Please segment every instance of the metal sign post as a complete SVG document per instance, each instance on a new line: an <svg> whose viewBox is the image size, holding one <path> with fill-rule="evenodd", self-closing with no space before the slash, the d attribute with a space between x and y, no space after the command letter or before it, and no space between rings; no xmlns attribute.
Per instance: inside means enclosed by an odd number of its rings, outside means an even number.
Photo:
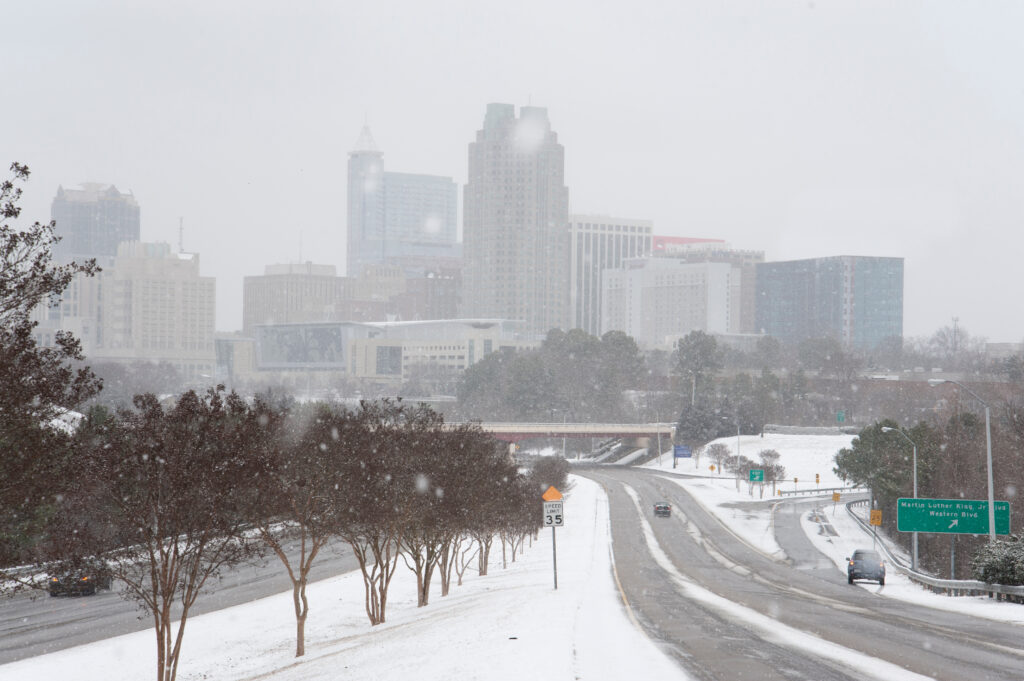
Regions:
<svg viewBox="0 0 1024 681"><path fill-rule="evenodd" d="M564 526L564 508L562 498L562 494L552 486L542 495L543 503L543 512L542 525L551 527L552 534L553 570L554 582L554 589L557 590L558 585L557 576L556 527Z"/></svg>

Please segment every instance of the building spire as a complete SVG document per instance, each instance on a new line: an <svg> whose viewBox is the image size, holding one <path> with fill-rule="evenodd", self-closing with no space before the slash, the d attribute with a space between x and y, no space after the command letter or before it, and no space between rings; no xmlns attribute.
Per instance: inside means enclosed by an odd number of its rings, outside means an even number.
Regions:
<svg viewBox="0 0 1024 681"><path fill-rule="evenodd" d="M368 125L364 124L359 137L350 153L370 152L371 153L380 153L380 152L373 138Z"/></svg>

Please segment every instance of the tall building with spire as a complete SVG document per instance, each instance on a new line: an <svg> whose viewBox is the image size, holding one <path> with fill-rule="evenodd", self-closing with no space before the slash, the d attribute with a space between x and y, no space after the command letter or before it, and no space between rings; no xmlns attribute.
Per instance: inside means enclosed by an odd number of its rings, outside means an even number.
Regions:
<svg viewBox="0 0 1024 681"><path fill-rule="evenodd" d="M550 124L545 107L521 106L518 118L513 104L494 103L488 104L483 126L469 146L468 180L464 192L463 277L462 316L521 320L523 333L542 338L550 329L569 327L569 235L568 190L564 182L564 150Z"/></svg>
<svg viewBox="0 0 1024 681"><path fill-rule="evenodd" d="M419 276L425 270L456 267L460 253L457 244L457 188L452 178L421 174L388 172L384 170L383 153L377 148L368 126L364 126L348 160L347 263L346 275L361 276L366 268L381 265L397 266L411 276Z"/></svg>

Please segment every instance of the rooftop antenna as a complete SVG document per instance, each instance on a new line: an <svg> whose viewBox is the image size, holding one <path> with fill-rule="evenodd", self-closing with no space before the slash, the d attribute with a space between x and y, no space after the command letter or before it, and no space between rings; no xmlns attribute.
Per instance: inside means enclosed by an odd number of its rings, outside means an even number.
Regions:
<svg viewBox="0 0 1024 681"><path fill-rule="evenodd" d="M300 230L298 242L299 248L299 257L298 262L301 263L303 262L302 253L302 233Z"/></svg>
<svg viewBox="0 0 1024 681"><path fill-rule="evenodd" d="M184 253L183 246L183 217L179 217L179 233L178 237L179 253Z"/></svg>

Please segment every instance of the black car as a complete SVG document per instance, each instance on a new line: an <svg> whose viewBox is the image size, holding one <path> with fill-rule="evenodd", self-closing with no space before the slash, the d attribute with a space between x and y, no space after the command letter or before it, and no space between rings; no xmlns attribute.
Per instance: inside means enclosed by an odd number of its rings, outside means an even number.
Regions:
<svg viewBox="0 0 1024 681"><path fill-rule="evenodd" d="M860 549L854 551L853 556L847 558L848 583L852 585L855 579L859 579L875 581L884 586L885 580L885 566L884 562L876 551Z"/></svg>
<svg viewBox="0 0 1024 681"><path fill-rule="evenodd" d="M666 502L658 502L654 504L654 515L657 517L671 517L671 505Z"/></svg>
<svg viewBox="0 0 1024 681"><path fill-rule="evenodd" d="M98 589L110 589L110 578L86 573L74 573L76 574L52 575L48 581L49 596L72 595L94 595Z"/></svg>

